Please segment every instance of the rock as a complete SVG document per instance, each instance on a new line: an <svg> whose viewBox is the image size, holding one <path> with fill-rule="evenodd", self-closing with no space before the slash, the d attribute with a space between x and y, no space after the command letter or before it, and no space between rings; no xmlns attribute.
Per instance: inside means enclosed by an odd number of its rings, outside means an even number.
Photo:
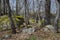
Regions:
<svg viewBox="0 0 60 40"><path fill-rule="evenodd" d="M6 30L5 26L3 29L2 27L2 30Z"/></svg>
<svg viewBox="0 0 60 40"><path fill-rule="evenodd" d="M60 27L58 30L60 34Z"/></svg>
<svg viewBox="0 0 60 40"><path fill-rule="evenodd" d="M11 35L3 35L2 39L3 37L3 39L7 39L11 37Z"/></svg>
<svg viewBox="0 0 60 40"><path fill-rule="evenodd" d="M2 29L2 30L6 30L7 28L7 26L4 22Z"/></svg>
<svg viewBox="0 0 60 40"><path fill-rule="evenodd" d="M3 40L7 40L5 39L0 39Z"/></svg>
<svg viewBox="0 0 60 40"><path fill-rule="evenodd" d="M11 27L10 23L7 23L7 25L8 27L6 28L11 29Z"/></svg>
<svg viewBox="0 0 60 40"><path fill-rule="evenodd" d="M35 30L34 26L33 28L26 28L21 31L24 33L32 34Z"/></svg>
<svg viewBox="0 0 60 40"><path fill-rule="evenodd" d="M2 28L4 26L1 25L0 27Z"/></svg>
<svg viewBox="0 0 60 40"><path fill-rule="evenodd" d="M49 25L47 25L42 29L46 32L50 31L54 33L56 32L56 31L54 27L55 26Z"/></svg>

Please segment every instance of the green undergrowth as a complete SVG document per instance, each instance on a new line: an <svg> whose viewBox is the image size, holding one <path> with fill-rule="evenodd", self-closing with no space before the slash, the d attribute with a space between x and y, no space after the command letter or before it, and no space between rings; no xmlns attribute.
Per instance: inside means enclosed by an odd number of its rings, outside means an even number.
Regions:
<svg viewBox="0 0 60 40"><path fill-rule="evenodd" d="M5 22L9 22L10 21L8 16L6 15L2 16L0 18L0 23ZM17 21L21 21L17 18L24 18L21 16L16 16L16 22ZM13 16L12 16L13 20L15 17Z"/></svg>
<svg viewBox="0 0 60 40"><path fill-rule="evenodd" d="M9 17L7 15L4 15L4 16L0 16L0 30L2 30L1 26L3 25L4 23L7 23L8 24L10 21ZM20 19L22 19L23 18L23 16L12 16L13 19L15 24L17 22L21 21ZM15 20L14 19L15 19Z"/></svg>
<svg viewBox="0 0 60 40"><path fill-rule="evenodd" d="M1 26L2 25L5 23L6 23L10 22L10 20L8 16L6 15L2 16L0 16L0 31L2 29ZM15 24L20 21L21 23L23 18L24 20L24 17L22 16L17 16L16 15L12 16L13 19ZM31 23L35 23L35 19L30 18L29 21ZM45 21L43 20L39 20L40 24L38 25L40 25ZM59 26L60 28L60 20L58 24ZM27 28L30 28L32 26L27 26ZM20 19L21 19L22 20L20 20ZM22 27L23 27L23 26L22 25Z"/></svg>

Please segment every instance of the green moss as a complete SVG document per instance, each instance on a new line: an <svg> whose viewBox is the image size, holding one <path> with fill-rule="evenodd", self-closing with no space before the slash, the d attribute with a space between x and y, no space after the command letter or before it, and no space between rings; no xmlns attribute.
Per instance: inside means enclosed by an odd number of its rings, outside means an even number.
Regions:
<svg viewBox="0 0 60 40"><path fill-rule="evenodd" d="M19 22L21 23L19 24L23 24L24 20L23 16L18 16L14 15L16 16L13 15L12 17L14 21L15 24ZM10 22L9 17L6 15L2 16L0 18L0 26L5 23L6 23ZM15 17L16 20L14 20Z"/></svg>
<svg viewBox="0 0 60 40"><path fill-rule="evenodd" d="M30 19L29 21L33 23L35 23L35 19Z"/></svg>
<svg viewBox="0 0 60 40"><path fill-rule="evenodd" d="M16 20L16 21L20 21L17 17Z"/></svg>
<svg viewBox="0 0 60 40"><path fill-rule="evenodd" d="M0 18L0 26L5 23L8 22L9 22L8 16L6 15L2 16Z"/></svg>
<svg viewBox="0 0 60 40"><path fill-rule="evenodd" d="M16 16L16 18L23 18L23 16Z"/></svg>
<svg viewBox="0 0 60 40"><path fill-rule="evenodd" d="M6 15L2 16L0 18L0 26L1 26L5 23L9 24L7 23L10 22L9 17ZM0 32L2 29L3 28L0 28Z"/></svg>
<svg viewBox="0 0 60 40"><path fill-rule="evenodd" d="M27 28L31 28L32 26L31 25L27 25Z"/></svg>
<svg viewBox="0 0 60 40"><path fill-rule="evenodd" d="M59 26L60 28L60 20L58 24Z"/></svg>
<svg viewBox="0 0 60 40"><path fill-rule="evenodd" d="M16 16L16 21L22 21L23 18L24 20L23 16Z"/></svg>
<svg viewBox="0 0 60 40"><path fill-rule="evenodd" d="M0 31L2 31L2 28L0 26Z"/></svg>

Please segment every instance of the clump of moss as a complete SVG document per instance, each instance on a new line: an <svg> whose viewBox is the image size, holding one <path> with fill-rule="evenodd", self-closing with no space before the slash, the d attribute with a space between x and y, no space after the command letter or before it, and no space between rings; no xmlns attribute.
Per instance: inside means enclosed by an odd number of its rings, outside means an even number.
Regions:
<svg viewBox="0 0 60 40"><path fill-rule="evenodd" d="M23 16L16 16L16 18L23 18Z"/></svg>
<svg viewBox="0 0 60 40"><path fill-rule="evenodd" d="M32 28L32 26L31 25L27 25L27 28Z"/></svg>
<svg viewBox="0 0 60 40"><path fill-rule="evenodd" d="M0 31L2 31L2 28L0 26Z"/></svg>
<svg viewBox="0 0 60 40"><path fill-rule="evenodd" d="M24 20L23 16L16 16L16 22L20 30L20 28L22 28L24 27L20 25L23 25L24 21Z"/></svg>
<svg viewBox="0 0 60 40"><path fill-rule="evenodd" d="M31 23L35 23L35 19L31 19L29 20Z"/></svg>
<svg viewBox="0 0 60 40"><path fill-rule="evenodd" d="M24 20L23 16L16 16L16 21L24 21Z"/></svg>

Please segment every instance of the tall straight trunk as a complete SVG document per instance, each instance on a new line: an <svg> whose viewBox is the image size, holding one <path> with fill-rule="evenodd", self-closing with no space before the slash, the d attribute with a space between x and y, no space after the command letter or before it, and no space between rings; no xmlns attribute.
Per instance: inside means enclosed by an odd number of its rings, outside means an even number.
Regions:
<svg viewBox="0 0 60 40"><path fill-rule="evenodd" d="M3 6L4 11L3 9L3 16L5 13L5 1L7 0L3 0L4 8Z"/></svg>
<svg viewBox="0 0 60 40"><path fill-rule="evenodd" d="M24 7L25 9L24 18L26 24L26 0L24 0Z"/></svg>
<svg viewBox="0 0 60 40"><path fill-rule="evenodd" d="M27 18L26 17L26 1L24 0L25 11L24 18ZM27 19L25 19L25 20L26 20Z"/></svg>
<svg viewBox="0 0 60 40"><path fill-rule="evenodd" d="M37 0L37 7L38 9L36 15L36 22L37 24L40 17L39 16L39 9L40 11L39 4L39 0Z"/></svg>
<svg viewBox="0 0 60 40"><path fill-rule="evenodd" d="M26 7L27 13L27 24L31 24L29 22L29 5L28 0L27 1L27 9Z"/></svg>
<svg viewBox="0 0 60 40"><path fill-rule="evenodd" d="M0 1L0 17L1 15L1 0Z"/></svg>
<svg viewBox="0 0 60 40"><path fill-rule="evenodd" d="M60 0L57 0L59 4L59 19L60 17Z"/></svg>
<svg viewBox="0 0 60 40"><path fill-rule="evenodd" d="M25 15L24 13L25 17L25 23L28 24L29 24L29 11L28 7L27 0L23 1L25 2Z"/></svg>
<svg viewBox="0 0 60 40"><path fill-rule="evenodd" d="M34 0L33 1L33 14L35 12L34 10L35 6L34 8L35 3L34 5Z"/></svg>
<svg viewBox="0 0 60 40"><path fill-rule="evenodd" d="M45 24L46 25L52 24L50 22L50 10L51 0L46 0L45 4L46 2L45 7L45 11L46 18L45 21L46 19Z"/></svg>
<svg viewBox="0 0 60 40"><path fill-rule="evenodd" d="M60 0L57 0L59 4L59 18L60 16Z"/></svg>
<svg viewBox="0 0 60 40"><path fill-rule="evenodd" d="M19 12L18 5L19 7L18 3L19 5L19 0L16 0L16 16L19 16ZM20 22L17 22L16 25L20 30L19 26L20 28Z"/></svg>
<svg viewBox="0 0 60 40"><path fill-rule="evenodd" d="M12 16L10 5L9 0L6 0L6 2L8 6L9 11L8 15L10 19L11 23L12 33L16 34L14 33L16 33L16 29L14 23Z"/></svg>
<svg viewBox="0 0 60 40"><path fill-rule="evenodd" d="M19 10L18 9L18 4L19 0L16 0L16 15L20 15L18 13Z"/></svg>

